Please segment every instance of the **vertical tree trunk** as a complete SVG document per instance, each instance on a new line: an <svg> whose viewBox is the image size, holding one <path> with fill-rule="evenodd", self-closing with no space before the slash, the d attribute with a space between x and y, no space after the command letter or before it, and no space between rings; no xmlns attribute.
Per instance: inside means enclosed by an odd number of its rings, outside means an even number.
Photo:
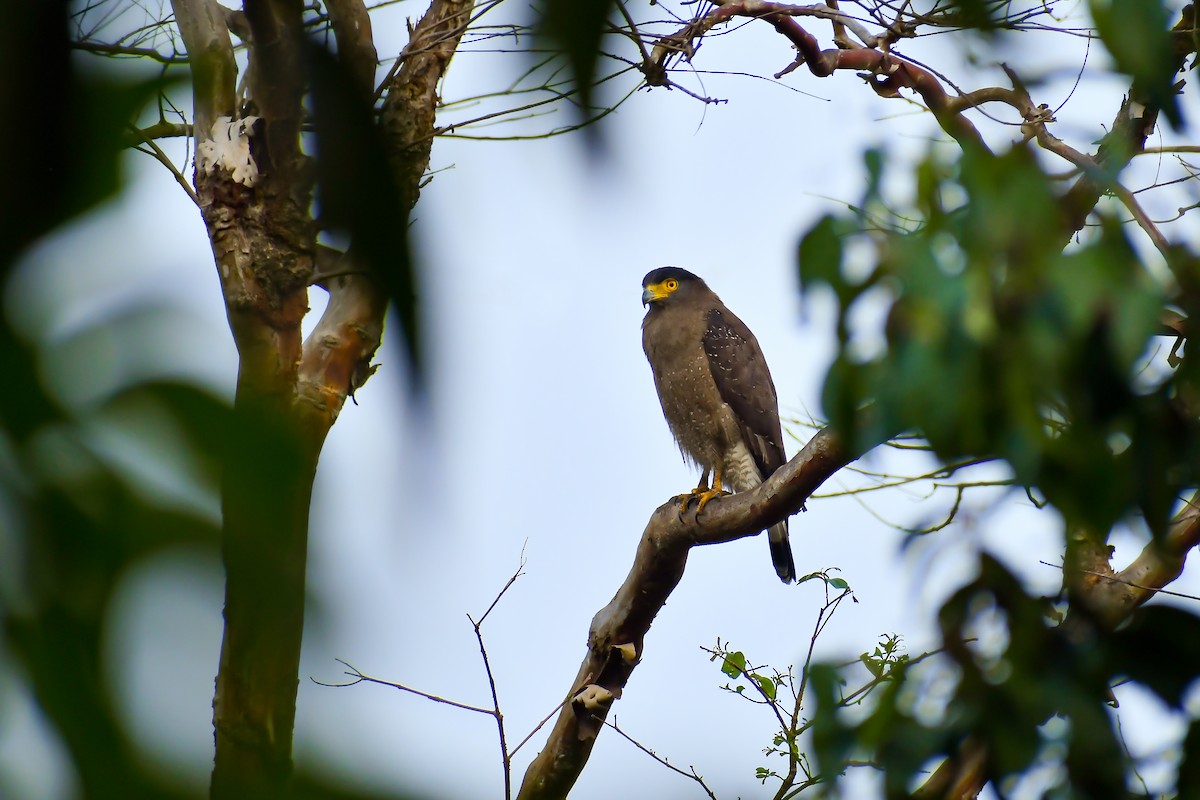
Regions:
<svg viewBox="0 0 1200 800"><path fill-rule="evenodd" d="M173 0L172 4L192 67L198 154L212 137L212 125L252 114L260 120L246 130L258 180L237 180L231 170L198 161L194 183L212 246L239 361L233 430L229 434L222 485L223 559L226 571L225 624L214 701L215 757L211 788L212 798L272 798L285 794L289 778L303 625L308 521L311 492L321 447L347 396L370 374L370 360L379 345L387 297L372 277L352 272L322 283L331 295L327 308L308 342L303 342L300 328L317 259L331 255L316 245L316 226L310 214L314 170L300 147L302 100L307 84L300 0L246 0L243 14L223 9L209 0ZM388 143L393 179L408 212L414 203L429 157L438 100L436 88L469 23L473 3L466 0L433 0L400 57L402 64L387 87L380 137ZM374 97L375 49L363 0L326 0L342 60L363 98ZM249 39L249 108L235 108L236 69L230 35L231 25Z"/></svg>

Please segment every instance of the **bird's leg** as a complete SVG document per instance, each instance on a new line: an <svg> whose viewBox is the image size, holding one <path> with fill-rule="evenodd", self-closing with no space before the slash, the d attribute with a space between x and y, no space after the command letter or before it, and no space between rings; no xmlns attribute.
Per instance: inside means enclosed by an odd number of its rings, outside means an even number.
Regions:
<svg viewBox="0 0 1200 800"><path fill-rule="evenodd" d="M722 477L720 468L714 469L713 482L711 490L701 491L697 493L697 503L696 512L697 516L711 500L724 494L722 483Z"/></svg>
<svg viewBox="0 0 1200 800"><path fill-rule="evenodd" d="M681 520L684 512L693 500L703 496L710 491L708 484L709 473L709 469L705 468L702 473L698 486L689 492L676 495L673 499L680 502L679 516Z"/></svg>

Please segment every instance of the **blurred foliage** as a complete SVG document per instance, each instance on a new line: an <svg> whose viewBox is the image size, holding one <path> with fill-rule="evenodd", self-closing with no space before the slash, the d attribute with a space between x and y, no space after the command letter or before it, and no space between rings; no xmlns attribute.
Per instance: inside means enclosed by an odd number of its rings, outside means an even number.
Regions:
<svg viewBox="0 0 1200 800"><path fill-rule="evenodd" d="M884 158L878 151L867 154L868 188L862 203L851 212L824 217L803 236L799 251L801 278L808 291L821 285L832 289L837 299L840 351L824 383L823 402L833 424L856 434L863 449L900 431L920 431L944 461L994 455L1007 460L1020 484L1036 488L1075 525L1104 533L1131 511L1139 513L1156 533L1164 532L1178 492L1195 483L1200 462L1200 427L1181 399L1180 381L1188 381L1189 367L1166 375L1144 369L1168 290L1152 277L1118 220L1102 215L1098 229L1064 251L1064 226L1052 182L1024 145L1000 154L969 150L953 164L931 155L918 166L915 205L901 213L890 211L882 197ZM865 359L851 345L851 316L871 303L885 316L883 351ZM1173 266L1181 276L1195 271L1195 258L1182 251ZM852 265L847 254L850 244L865 244L871 255Z"/></svg>
<svg viewBox="0 0 1200 800"><path fill-rule="evenodd" d="M537 31L550 50L563 54L577 99L575 110L579 122L592 118L598 68L603 51L602 38L609 30L613 13L617 7L617 0L544 0L538 15ZM596 141L599 130L591 125L582 129Z"/></svg>
<svg viewBox="0 0 1200 800"><path fill-rule="evenodd" d="M1136 612L1129 625L1114 635L1096 636L1085 626L1055 625L1047 616L1045 599L1028 596L1019 580L993 558L981 556L978 576L946 601L939 614L945 657L916 666L900 661L867 716L846 714L844 680L838 666L822 663L812 668L812 684L820 711L814 717L814 755L824 775L833 779L852 758L871 758L884 775L886 797L904 797L927 778L931 761L958 753L963 741L986 747L985 775L1004 793L1012 792L1025 774L1037 768L1048 778L1037 796L1101 800L1145 796L1130 792L1130 763L1116 729L1108 687L1124 680L1141 684L1174 709L1181 709L1184 690L1194 679L1200 616L1169 607L1147 607ZM953 690L930 710L928 696L911 690L919 670L936 670L952 678ZM1189 740L1176 789L1180 798L1196 796L1194 743ZM836 780L829 790L836 797Z"/></svg>
<svg viewBox="0 0 1200 800"><path fill-rule="evenodd" d="M1184 126L1175 83L1176 64L1170 32L1171 21L1165 0L1089 0L1089 5L1095 24L1097 33L1114 60L1116 68L1133 79L1133 95L1147 98L1162 111L1176 130Z"/></svg>
<svg viewBox="0 0 1200 800"><path fill-rule="evenodd" d="M1187 326L1165 327L1177 310L1190 319L1200 312L1200 258L1184 244L1157 250L1131 238L1138 230L1102 203L1088 228L1074 238L1061 201L1063 184L1050 176L1029 143L994 153L968 146L951 161L932 150L916 167L910 199L896 200L885 151L871 150L864 157L866 188L860 203L816 221L800 238L799 270L804 292L830 291L836 303L838 351L825 379L822 404L831 421L863 451L902 431L925 437L941 461L1003 458L1017 482L1061 511L1064 531L1084 531L1101 544L1121 522L1144 523L1155 536L1164 536L1180 497L1200 483L1200 428L1197 424L1198 369ZM813 746L827 796L837 796L838 777L849 763L871 762L883 771L886 797L909 797L941 759L983 752L985 776L1003 797L1020 790L1043 798L1135 798L1137 762L1120 741L1109 688L1125 680L1141 685L1178 713L1194 680L1200 616L1172 608L1144 607L1114 634L1075 608L1065 625L996 560L982 554L977 575L939 610L945 657L919 666L899 663L865 715L845 713L847 671L843 665L815 664L810 674L817 701ZM1168 15L1162 2L1092 2L1098 32L1119 70L1179 128L1183 123L1176 95ZM1200 796L1200 739L1193 721L1172 790L1180 797ZM1158 357L1170 340L1182 328L1183 359ZM990 3L956 3L964 14L984 14Z"/></svg>
<svg viewBox="0 0 1200 800"><path fill-rule="evenodd" d="M1 541L13 564L0 574L0 596L6 668L16 669L70 756L81 797L181 797L184 793L153 776L129 740L110 698L102 664L108 607L117 585L130 566L162 549L186 543L216 546L215 530L210 520L150 499L97 450L87 433L87 424L135 396L164 409L193 442L215 442L226 410L224 403L192 387L159 382L131 386L82 410L68 407L44 382L42 362L55 344L26 342L7 316L0 317L0 371L9 390L0 394L0 507L6 515ZM139 105L151 98L158 82L131 83L92 73L85 78L69 58L65 3L22 4L7 16L2 50L5 67L3 117L13 120L32 115L44 127L36 158L12 157L1 206L7 232L0 255L0 288L6 287L23 249L65 221L87 210L119 190L120 135ZM27 147L28 130L11 124L4 129L6 152L14 154ZM39 80L26 80L22 69L38 63ZM79 136L79 120L87 120L89 135ZM215 470L215 457L204 462Z"/></svg>
<svg viewBox="0 0 1200 800"><path fill-rule="evenodd" d="M114 418L165 417L178 435L169 445L146 440L150 448L180 445L198 471L196 488L212 500L224 464L250 462L238 454L276 452L275 463L290 464L295 444L265 420L236 418L227 400L190 384L107 371L114 366L69 355L74 344L105 336L107 327L122 324L118 317L102 318L65 339L30 341L7 314L0 315L0 369L7 391L0 393L0 551L5 554L0 576L0 672L8 684L31 694L69 761L67 785L83 798L180 798L197 796L189 784L176 781L136 746L116 705L105 647L113 630L112 603L122 580L147 559L172 548L206 564L216 557L219 544L216 520L139 484L94 434ZM38 119L36 159L19 155L31 147L29 127L9 124L0 132L8 157L0 207L6 233L0 251L0 298L12 304L12 275L32 244L121 191L122 136L138 110L162 88L158 78L135 83L112 72L85 69L70 55L66 3L42 2L15 5L0 28L0 62L5 66L0 107L6 120ZM349 789L301 773L293 783L291 795L298 798L365 798L383 796ZM258 491L277 493L283 471L248 476ZM148 307L127 309L129 317L165 323L173 316ZM0 773L0 796L17 798L15 778ZM54 364L71 366L69 392L54 377ZM133 437L153 437L156 428L133 425ZM38 64L38 80L28 79L28 64Z"/></svg>
<svg viewBox="0 0 1200 800"><path fill-rule="evenodd" d="M362 96L344 63L323 47L311 42L306 48L312 103L312 119L317 155L315 162L320 229L350 238L354 263L366 268L390 299L399 324L410 368L411 387L419 395L424 386L418 279L408 237L408 224L413 198L404 197L390 164L371 100Z"/></svg>

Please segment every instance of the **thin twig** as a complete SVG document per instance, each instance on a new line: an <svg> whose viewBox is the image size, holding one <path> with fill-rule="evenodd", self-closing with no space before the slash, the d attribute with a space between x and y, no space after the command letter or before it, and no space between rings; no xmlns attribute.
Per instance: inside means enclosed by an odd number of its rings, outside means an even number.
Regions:
<svg viewBox="0 0 1200 800"><path fill-rule="evenodd" d="M166 167L178 183L184 190L195 205L200 208L200 201L194 189L161 148L151 139L143 135L141 130L133 125L128 125L129 129L150 149L149 151L138 148L134 148L153 157Z"/></svg>
<svg viewBox="0 0 1200 800"><path fill-rule="evenodd" d="M640 750L662 765L673 771L698 783L711 800L717 800L716 796L693 767L689 767L690 771L685 771L671 764L667 759L660 756L642 744L618 727L615 721L610 722L598 716L593 716L597 721L604 725L609 727Z"/></svg>
<svg viewBox="0 0 1200 800"><path fill-rule="evenodd" d="M829 582L824 580L825 603L818 612L808 646L804 663L801 669L801 677L799 689L794 692L794 702L789 726L785 726L785 731L791 735L787 737L788 749L788 772L775 796L776 800L783 798L794 785L800 765L795 740L799 733L800 719L816 643L824 628L827 621L846 597L852 594L852 590L847 588L831 601L829 595Z"/></svg>
<svg viewBox="0 0 1200 800"><path fill-rule="evenodd" d="M477 622L468 615L477 631L507 591L515 582L520 577L525 574L523 569L526 565L525 552L527 541L523 544L519 559L519 565L517 569L497 595L484 613Z"/></svg>
<svg viewBox="0 0 1200 800"><path fill-rule="evenodd" d="M145 48L90 41L71 41L70 46L74 49L106 56L125 56L150 59L166 65L180 65L188 63L188 58L177 54L167 55L153 48Z"/></svg>
<svg viewBox="0 0 1200 800"><path fill-rule="evenodd" d="M397 683L366 675L347 662L341 659L334 659L347 668L346 674L354 677L352 681L338 684L319 681L314 678L309 679L318 685L336 688L343 688L353 686L363 682L387 686L428 699L435 702L466 710L491 716L495 713L490 709L474 706L445 698Z"/></svg>
<svg viewBox="0 0 1200 800"><path fill-rule="evenodd" d="M523 570L526 564L523 545L517 569L497 595L478 621L467 615L473 626L478 643L493 701L493 715L497 724L502 760L506 800L511 800L512 793L511 778L511 755L508 750L503 715L501 711L496 684L482 634L481 627L484 621L515 581L524 574Z"/></svg>
<svg viewBox="0 0 1200 800"><path fill-rule="evenodd" d="M511 759L546 723L559 712L563 705L567 702L568 696L550 711L516 746L509 755Z"/></svg>
<svg viewBox="0 0 1200 800"><path fill-rule="evenodd" d="M501 589L478 621L467 613L467 618L471 622L479 647L493 703L491 709L474 706L445 698L394 682L368 676L344 660L335 659L347 668L346 674L351 676L354 680L339 684L326 683L309 678L318 685L342 688L366 682L392 687L446 705L491 716L496 721L501 752L506 800L511 800L512 794L511 764L513 755L544 723L539 724L510 754L508 750L503 714L501 710L496 683L482 633L482 624L517 579L523 575L526 562L523 545L517 569ZM555 714L562 704L550 713Z"/></svg>
<svg viewBox="0 0 1200 800"><path fill-rule="evenodd" d="M1096 577L1144 591L1195 601L1200 601L1200 596L1187 594L1140 584L1124 579L1113 573L1104 573L1076 566L1072 571L1078 573ZM1054 564L1044 561L1038 561L1043 565L1065 571L1064 566Z"/></svg>

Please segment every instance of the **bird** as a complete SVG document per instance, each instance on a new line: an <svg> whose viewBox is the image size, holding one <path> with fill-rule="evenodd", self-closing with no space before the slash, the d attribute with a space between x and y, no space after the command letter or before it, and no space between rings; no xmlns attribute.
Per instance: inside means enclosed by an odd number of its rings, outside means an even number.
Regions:
<svg viewBox="0 0 1200 800"><path fill-rule="evenodd" d="M731 312L700 277L684 269L668 265L651 271L642 280L642 304L648 307L642 324L643 349L650 365L663 414L685 460L703 470L697 489L679 496L684 509L695 499L697 516L708 502L725 493L727 487L737 492L753 490L786 462L775 386L758 341L743 321ZM791 583L796 577L786 518L768 528L768 540L774 569L783 583ZM711 472L712 489L707 484Z"/></svg>

